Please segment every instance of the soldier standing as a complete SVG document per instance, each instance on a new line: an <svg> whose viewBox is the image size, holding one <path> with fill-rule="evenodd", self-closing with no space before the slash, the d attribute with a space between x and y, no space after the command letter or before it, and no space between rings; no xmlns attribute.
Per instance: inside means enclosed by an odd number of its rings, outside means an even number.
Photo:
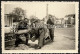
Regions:
<svg viewBox="0 0 80 54"><path fill-rule="evenodd" d="M49 14L49 19L47 20L47 24L50 25L54 25L54 19L51 14L50 16ZM54 41L54 26L52 29L51 27L47 29L49 29L50 36L52 41Z"/></svg>

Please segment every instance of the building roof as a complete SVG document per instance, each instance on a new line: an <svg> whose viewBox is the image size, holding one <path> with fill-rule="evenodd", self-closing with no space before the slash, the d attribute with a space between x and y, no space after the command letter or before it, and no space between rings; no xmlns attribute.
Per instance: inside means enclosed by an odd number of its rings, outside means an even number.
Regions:
<svg viewBox="0 0 80 54"><path fill-rule="evenodd" d="M65 16L66 17L73 17L74 19L75 15L76 14L70 14Z"/></svg>
<svg viewBox="0 0 80 54"><path fill-rule="evenodd" d="M18 16L14 14L5 14L5 15L14 17L12 16ZM21 16L20 15L20 17L21 17Z"/></svg>

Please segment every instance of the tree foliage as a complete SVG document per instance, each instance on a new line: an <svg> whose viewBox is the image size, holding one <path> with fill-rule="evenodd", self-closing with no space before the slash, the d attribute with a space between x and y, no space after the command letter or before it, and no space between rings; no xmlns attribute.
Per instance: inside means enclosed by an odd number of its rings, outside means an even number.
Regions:
<svg viewBox="0 0 80 54"><path fill-rule="evenodd" d="M11 12L14 14L20 16L25 16L25 12L26 14L25 10L22 9L22 8L16 7L18 8L13 8L15 9Z"/></svg>
<svg viewBox="0 0 80 54"><path fill-rule="evenodd" d="M32 15L31 17L30 15L30 19L31 23L39 20L36 16Z"/></svg>
<svg viewBox="0 0 80 54"><path fill-rule="evenodd" d="M13 15L13 20L16 21L21 20L22 16L24 19L26 16L26 11L19 7L15 7L17 8L13 8L15 9L9 14Z"/></svg>

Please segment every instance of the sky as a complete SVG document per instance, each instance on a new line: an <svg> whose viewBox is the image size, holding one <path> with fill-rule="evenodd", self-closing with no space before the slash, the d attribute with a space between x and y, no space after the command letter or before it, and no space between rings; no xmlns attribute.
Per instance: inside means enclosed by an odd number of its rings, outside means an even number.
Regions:
<svg viewBox="0 0 80 54"><path fill-rule="evenodd" d="M56 2L58 3L54 2L23 2L21 3L20 1L19 3L15 3L5 4L4 7L4 13L7 14L11 12L13 12L11 11L15 9L13 8L19 7L25 10L26 12L27 17L30 18L30 16L35 15L36 16L40 19L44 18L46 15L46 7L48 3L48 14L51 14L58 18L64 18L66 14L67 15L70 14L75 14L75 4L71 4L67 3L63 2L65 3L62 3L58 2L60 3Z"/></svg>

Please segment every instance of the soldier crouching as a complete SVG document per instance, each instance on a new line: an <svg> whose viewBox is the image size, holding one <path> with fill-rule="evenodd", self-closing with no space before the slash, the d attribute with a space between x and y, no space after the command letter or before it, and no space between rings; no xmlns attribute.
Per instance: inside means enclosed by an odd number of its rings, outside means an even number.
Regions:
<svg viewBox="0 0 80 54"><path fill-rule="evenodd" d="M41 48L44 44L45 32L45 28L41 27L42 28L36 26L43 26L41 22L37 22L35 21L32 23L36 25L34 26L36 27L32 28L32 30L30 34L32 35L31 38L32 39L34 34L35 34L35 41L37 38L38 42L38 47L37 45L36 49L41 49ZM33 41L34 40L32 40L32 41Z"/></svg>
<svg viewBox="0 0 80 54"><path fill-rule="evenodd" d="M30 37L33 42L36 40L38 40L38 47L37 45L36 49L41 49L41 48L44 44L44 33L45 35L44 30L43 28L35 28L37 29L32 29L31 34L30 32Z"/></svg>

